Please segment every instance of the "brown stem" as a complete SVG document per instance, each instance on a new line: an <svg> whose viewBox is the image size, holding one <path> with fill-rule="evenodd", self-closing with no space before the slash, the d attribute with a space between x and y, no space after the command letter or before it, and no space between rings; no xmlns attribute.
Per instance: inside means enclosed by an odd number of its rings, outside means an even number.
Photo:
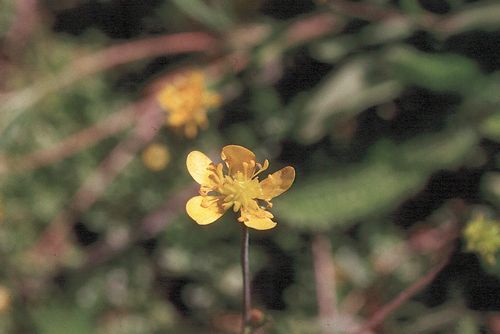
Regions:
<svg viewBox="0 0 500 334"><path fill-rule="evenodd" d="M51 147L39 150L21 157L13 158L8 158L0 156L0 172L21 173L43 167L54 163L96 144L100 141L113 135L123 130L132 125L138 113L137 110L143 109L145 102L141 101L113 114L91 126L71 135L60 142Z"/></svg>
<svg viewBox="0 0 500 334"><path fill-rule="evenodd" d="M207 52L216 48L218 44L217 39L206 33L200 32L185 32L155 37L151 37L140 40L115 45L94 53L80 57L67 66L62 72L54 77L47 78L19 91L13 92L0 99L1 103L0 110L6 113L14 113L7 119L1 121L6 124L1 124L0 130L7 128L8 124L24 109L34 105L40 100L51 93L57 92L93 74L135 61L162 55L198 52Z"/></svg>
<svg viewBox="0 0 500 334"><path fill-rule="evenodd" d="M331 242L330 242L329 238L322 234L318 234L314 236L312 243L312 251L317 300L319 312L319 317L322 323L330 322L330 323L334 322L337 314L336 305L335 276L335 271L332 258Z"/></svg>
<svg viewBox="0 0 500 334"><path fill-rule="evenodd" d="M379 326L387 317L404 303L433 281L438 274L449 262L453 251L450 249L444 259L427 273L414 283L403 291L395 298L385 305L372 315L370 319L355 333L360 334L368 333L373 329Z"/></svg>
<svg viewBox="0 0 500 334"><path fill-rule="evenodd" d="M241 334L245 334L250 322L251 308L250 282L249 280L250 276L249 269L249 231L247 227L242 224L242 232L241 255L242 274L243 282L243 292L242 315L242 325Z"/></svg>

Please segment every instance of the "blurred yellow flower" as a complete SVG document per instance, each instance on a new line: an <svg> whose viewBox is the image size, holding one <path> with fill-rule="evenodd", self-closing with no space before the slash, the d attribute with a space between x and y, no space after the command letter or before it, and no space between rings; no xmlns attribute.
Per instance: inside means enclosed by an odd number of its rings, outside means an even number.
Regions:
<svg viewBox="0 0 500 334"><path fill-rule="evenodd" d="M168 149L165 145L155 143L148 146L143 152L142 157L143 162L146 167L153 171L158 171L162 170L167 166L170 161L170 153Z"/></svg>
<svg viewBox="0 0 500 334"><path fill-rule="evenodd" d="M200 184L200 195L192 198L186 203L186 210L189 216L199 224L204 225L212 223L222 216L231 206L234 212L241 211L238 221L253 229L262 230L270 229L276 226L276 222L272 221L273 215L260 203L266 203L268 208L272 207L271 199L281 194L290 188L295 178L295 171L293 167L288 166L270 175L260 183L257 176L269 167L269 163L266 159L263 164L257 163L254 153L244 147L235 145L227 145L222 150L221 157L227 168L226 174L222 163L215 165L203 152L193 151L187 157L187 169L195 181Z"/></svg>
<svg viewBox="0 0 500 334"><path fill-rule="evenodd" d="M469 222L465 228L463 233L467 244L467 250L476 252L482 256L486 261L488 263L493 265L496 261L495 256L500 250L500 223L497 221L487 221L483 216L479 216L470 222Z"/></svg>
<svg viewBox="0 0 500 334"><path fill-rule="evenodd" d="M11 297L9 289L8 289L4 286L0 285L0 313L3 313L9 309L11 302Z"/></svg>
<svg viewBox="0 0 500 334"><path fill-rule="evenodd" d="M199 127L204 128L208 126L207 109L216 107L220 105L221 99L219 94L208 91L205 81L205 75L200 71L193 71L175 79L172 83L165 86L159 93L157 97L159 104L167 113L166 121L167 125L176 129L182 130L187 138L194 138L197 134Z"/></svg>

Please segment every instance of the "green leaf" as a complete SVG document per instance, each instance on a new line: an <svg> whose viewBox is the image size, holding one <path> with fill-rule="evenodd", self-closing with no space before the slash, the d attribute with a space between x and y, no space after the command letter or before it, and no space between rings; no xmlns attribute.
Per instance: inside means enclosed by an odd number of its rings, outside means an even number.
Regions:
<svg viewBox="0 0 500 334"><path fill-rule="evenodd" d="M323 62L335 64L342 60L345 57L359 50L368 46L379 45L386 45L391 42L404 40L412 35L416 28L411 19L393 19L391 20L384 20L379 23L370 24L365 27L358 33L347 34L343 34L313 43L310 48L311 53L314 57ZM374 62L370 66L376 66Z"/></svg>
<svg viewBox="0 0 500 334"><path fill-rule="evenodd" d="M459 334L474 334L480 332L480 327L476 318L470 315L467 315L460 318L456 326L456 333Z"/></svg>
<svg viewBox="0 0 500 334"><path fill-rule="evenodd" d="M487 138L495 141L500 142L500 112L496 112L498 113L494 113L486 118L480 125L480 130L482 135Z"/></svg>
<svg viewBox="0 0 500 334"><path fill-rule="evenodd" d="M409 19L392 19L384 20L377 24L372 24L362 29L360 35L361 41L363 46L376 45L386 45L391 42L403 40L404 39L410 37L416 28L413 22Z"/></svg>
<svg viewBox="0 0 500 334"><path fill-rule="evenodd" d="M453 131L448 130L438 134L430 135L423 135L410 140L400 146L399 152L396 156L400 164L409 168L432 172L438 169L453 168L459 165L478 142L479 139L476 133L470 129L461 129Z"/></svg>
<svg viewBox="0 0 500 334"><path fill-rule="evenodd" d="M334 38L330 38L327 40L319 41L311 45L310 51L313 56L319 60L326 63L336 63L345 56L351 52L356 48L359 47L357 40L355 37L349 35L345 36L337 36Z"/></svg>
<svg viewBox="0 0 500 334"><path fill-rule="evenodd" d="M173 3L182 11L194 19L214 29L219 31L223 31L227 29L231 24L231 20L224 12L220 10L207 5L203 1L199 0L173 0Z"/></svg>
<svg viewBox="0 0 500 334"><path fill-rule="evenodd" d="M385 56L393 71L393 75L402 82L409 85L415 85L440 92L460 92L464 93L470 91L479 81L483 79L483 76L475 62L463 56L456 54L447 53L439 54L430 54L408 47L397 47L388 50Z"/></svg>
<svg viewBox="0 0 500 334"><path fill-rule="evenodd" d="M415 171L396 171L389 164L375 163L353 168L343 172L334 174L329 173L309 178L295 185L290 192L275 200L275 210L278 216L294 226L314 230L320 230L333 225L341 225L371 216L384 214L421 187L426 178Z"/></svg>
<svg viewBox="0 0 500 334"><path fill-rule="evenodd" d="M424 12L418 0L401 0L401 5L403 12L409 15L419 15L423 13L425 13Z"/></svg>
<svg viewBox="0 0 500 334"><path fill-rule="evenodd" d="M396 207L414 193L420 191L429 176L436 170L455 167L466 158L479 139L471 131L461 130L452 133L447 132L419 137L400 145L380 143L373 149L371 157L363 164L344 167L343 171L333 171L301 180L299 175L297 184L287 193L275 200L275 211L279 217L295 227L313 230L320 230L333 226L345 225L363 219L371 219L385 214Z"/></svg>
<svg viewBox="0 0 500 334"><path fill-rule="evenodd" d="M496 2L478 2L462 9L461 12L449 17L443 24L437 26L437 31L446 37L450 35L459 34L467 31L476 30L487 30L496 31L500 26L500 5Z"/></svg>
<svg viewBox="0 0 500 334"><path fill-rule="evenodd" d="M91 318L88 314L79 309L73 305L67 305L63 303L53 302L50 304L36 309L33 316L37 329L37 333L42 334L65 334L69 333L76 334L86 334L94 332L94 327L92 323Z"/></svg>
<svg viewBox="0 0 500 334"><path fill-rule="evenodd" d="M500 207L500 173L496 172L490 172L483 175L481 179L481 190L485 198L491 202L491 203L497 207Z"/></svg>
<svg viewBox="0 0 500 334"><path fill-rule="evenodd" d="M347 114L353 115L358 113L369 107L385 102L394 98L400 93L402 87L395 80L387 80L371 83L367 78L367 73L370 68L370 62L365 58L358 58L348 63L324 80L313 94L306 106L304 112L307 116L300 132L301 139L306 142L312 142L324 135L326 131L325 122L335 116L341 116Z"/></svg>

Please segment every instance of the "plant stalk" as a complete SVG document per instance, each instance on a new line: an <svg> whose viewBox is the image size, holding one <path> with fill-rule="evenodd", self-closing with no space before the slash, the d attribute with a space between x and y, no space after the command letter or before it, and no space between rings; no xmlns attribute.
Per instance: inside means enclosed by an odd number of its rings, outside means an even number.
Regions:
<svg viewBox="0 0 500 334"><path fill-rule="evenodd" d="M242 273L243 283L243 291L242 314L242 325L241 334L245 334L248 333L247 328L249 327L250 323L251 302L250 287L249 254L249 231L247 227L242 224L241 256Z"/></svg>

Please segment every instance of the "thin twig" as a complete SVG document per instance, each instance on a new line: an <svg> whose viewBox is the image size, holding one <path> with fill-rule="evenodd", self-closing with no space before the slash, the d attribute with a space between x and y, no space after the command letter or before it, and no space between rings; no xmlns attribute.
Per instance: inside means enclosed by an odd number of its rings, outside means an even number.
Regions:
<svg viewBox="0 0 500 334"><path fill-rule="evenodd" d="M242 314L242 325L241 334L247 334L247 329L250 325L251 307L250 280L249 282L250 275L249 270L249 230L243 223L242 226L241 254L242 277L243 281L243 291Z"/></svg>
<svg viewBox="0 0 500 334"><path fill-rule="evenodd" d="M136 41L123 43L77 59L70 64L58 75L40 81L24 89L4 95L0 101L0 112L4 118L0 124L0 133L4 131L23 111L32 106L51 93L58 92L90 75L128 63L161 55L208 51L216 48L218 44L215 38L206 33L198 32L186 32L156 37L147 38Z"/></svg>
<svg viewBox="0 0 500 334"><path fill-rule="evenodd" d="M313 265L314 267L315 281L317 300L319 312L319 318L323 325L335 323L337 313L336 300L336 293L335 272L332 255L331 243L327 236L321 234L317 234L313 237L312 244Z"/></svg>
<svg viewBox="0 0 500 334"><path fill-rule="evenodd" d="M357 331L356 334L361 334L368 333L373 329L379 326L388 316L425 287L430 284L449 262L453 253L453 248L450 248L442 261L414 283L404 290L395 298L385 305L372 315L370 319Z"/></svg>
<svg viewBox="0 0 500 334"><path fill-rule="evenodd" d="M12 158L0 157L1 166L0 167L1 172L17 173L29 171L49 165L65 158L96 144L100 141L120 132L130 126L133 122L137 115L137 110L142 108L141 103L134 104L99 121L95 124L76 133L69 136L51 147L39 150L17 158Z"/></svg>
<svg viewBox="0 0 500 334"><path fill-rule="evenodd" d="M323 13L298 20L291 24L285 34L286 46L291 47L296 46L304 42L318 38L330 32L334 29L339 30L345 25L345 20L337 16Z"/></svg>

